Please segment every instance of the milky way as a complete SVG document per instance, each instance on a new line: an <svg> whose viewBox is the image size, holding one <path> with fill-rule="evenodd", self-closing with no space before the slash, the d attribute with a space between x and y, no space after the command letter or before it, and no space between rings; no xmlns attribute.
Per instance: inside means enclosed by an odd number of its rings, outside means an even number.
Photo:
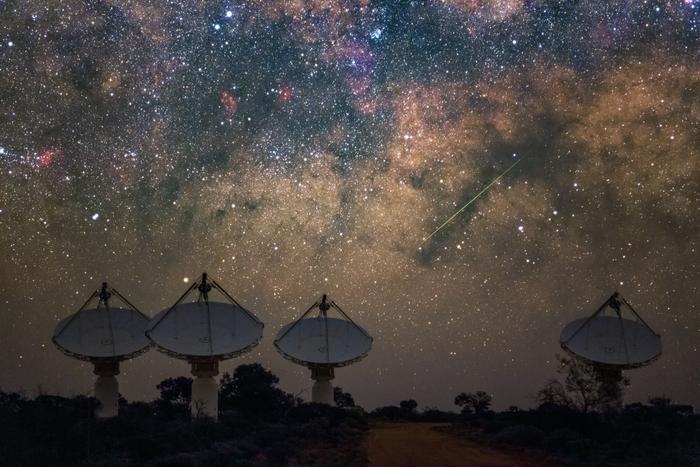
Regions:
<svg viewBox="0 0 700 467"><path fill-rule="evenodd" d="M91 390L90 366L63 356L49 342L56 321L74 311L105 278L149 315L173 303L190 281L205 269L266 324L263 343L246 356L221 365L228 372L240 362L258 361L279 375L284 389L297 394L310 386L308 371L284 360L273 350L272 335L326 292L376 338L369 358L337 372L336 382L368 408L412 397L422 406L450 407L456 392L482 389L492 393L497 407L533 404L532 396L556 370L559 330L569 320L592 313L614 290L619 290L663 338L664 356L648 368L630 372L629 401L663 393L679 401L700 404L700 320L698 313L700 206L700 0L579 2L497 0L425 2L328 2L320 0L233 2L60 1L1 1L0 5L0 388L73 394ZM151 399L161 378L189 373L188 365L152 352L122 365L121 391L129 399ZM426 243L422 240L518 158L522 162Z"/></svg>

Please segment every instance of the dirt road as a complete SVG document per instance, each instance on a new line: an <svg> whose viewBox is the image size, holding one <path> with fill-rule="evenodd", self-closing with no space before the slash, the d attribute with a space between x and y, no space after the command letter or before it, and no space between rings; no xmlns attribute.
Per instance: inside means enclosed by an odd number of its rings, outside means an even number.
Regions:
<svg viewBox="0 0 700 467"><path fill-rule="evenodd" d="M388 423L378 425L370 430L367 440L368 461L370 466L537 466L552 465L521 454L500 452L468 440L463 440L435 429L445 424L417 423Z"/></svg>

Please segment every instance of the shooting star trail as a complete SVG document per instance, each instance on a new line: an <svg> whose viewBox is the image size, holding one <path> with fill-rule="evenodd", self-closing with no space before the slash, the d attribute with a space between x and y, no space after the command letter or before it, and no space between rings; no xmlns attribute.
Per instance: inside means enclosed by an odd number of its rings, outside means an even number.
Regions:
<svg viewBox="0 0 700 467"><path fill-rule="evenodd" d="M462 207L436 229L427 237L423 239L422 245L426 242L442 229L456 217L474 202L482 195L486 192L496 183L520 162L523 159L518 159L502 173L494 179L485 187Z"/></svg>

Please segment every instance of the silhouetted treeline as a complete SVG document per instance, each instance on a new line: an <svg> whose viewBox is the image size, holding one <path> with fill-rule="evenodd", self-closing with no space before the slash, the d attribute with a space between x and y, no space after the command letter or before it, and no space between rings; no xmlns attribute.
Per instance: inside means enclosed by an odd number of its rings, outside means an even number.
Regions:
<svg viewBox="0 0 700 467"><path fill-rule="evenodd" d="M426 407L418 411L418 403L413 399L400 400L399 406L385 406L376 408L368 414L370 419L374 421L393 421L391 422L405 421L443 423L455 422L459 420L459 415L453 412L445 411L432 407Z"/></svg>
<svg viewBox="0 0 700 467"><path fill-rule="evenodd" d="M363 465L366 460L361 439L371 421L394 421L445 422L452 433L490 445L547 452L555 464L592 465L700 465L700 417L694 414L691 406L674 404L667 397L651 397L647 403L629 404L620 410L611 410L605 399L596 396L598 388L587 371L575 371L575 378L563 383L552 394L550 381L537 395L538 407L526 411L513 406L502 412L492 411L492 396L482 390L457 394L454 401L460 413L420 407L414 399L400 400L396 406L379 407L368 414L355 405L352 395L337 387L334 394L337 407L306 403L279 388L276 376L258 364L240 365L233 374L223 374L220 383L220 421L190 418L191 378L169 378L158 384L159 398L150 402L129 402L120 398L120 417L102 420L94 419L95 399L83 396L68 398L44 395L29 399L15 393L0 392L0 465L17 466L216 466L309 464L332 465Z"/></svg>
<svg viewBox="0 0 700 467"><path fill-rule="evenodd" d="M153 402L130 402L120 399L120 416L113 419L95 419L93 414L97 403L95 399L82 396L69 398L42 395L30 400L18 394L0 392L0 465L17 466L119 465L124 466L212 466L304 464L313 463L340 465L364 463L360 439L367 427L362 411L305 403L278 388L278 378L258 364L240 365L232 375L222 375L220 387L220 421L190 418L191 379L182 377L166 379L159 384L160 397Z"/></svg>
<svg viewBox="0 0 700 467"><path fill-rule="evenodd" d="M462 409L461 421L453 426L456 433L482 442L548 452L556 463L580 465L651 465L700 466L700 416L694 414L693 406L673 404L669 398L661 396L649 397L648 404L636 403L621 406L622 392L629 382L622 376L613 382L601 380L600 373L594 364L578 359L558 356L560 367L558 371L563 380L550 379L536 395L538 405L535 409L521 410L514 406L503 412L490 411L491 396L483 391L458 394L454 403Z"/></svg>
<svg viewBox="0 0 700 467"><path fill-rule="evenodd" d="M455 425L456 432L473 439L479 439L488 444L501 445L549 452L556 461L564 464L587 465L652 465L695 466L700 465L700 417L693 414L692 407L668 403L664 406L657 405L660 398L652 398L650 404L637 403L628 405L618 412L581 412L566 406L547 403L530 410L521 410L513 407L503 412L484 412L480 414L464 414L461 422Z"/></svg>

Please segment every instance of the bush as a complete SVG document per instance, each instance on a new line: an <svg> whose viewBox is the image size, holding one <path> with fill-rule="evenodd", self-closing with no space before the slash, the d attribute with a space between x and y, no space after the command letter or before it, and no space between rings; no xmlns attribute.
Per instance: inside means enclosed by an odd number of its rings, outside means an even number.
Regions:
<svg viewBox="0 0 700 467"><path fill-rule="evenodd" d="M509 426L508 422L497 420L490 420L486 421L483 421L480 425L483 430L485 434L495 434L499 433Z"/></svg>
<svg viewBox="0 0 700 467"><path fill-rule="evenodd" d="M589 439L582 438L582 439L571 440L566 442L564 446L564 449L567 455L573 456L577 458L581 458L585 459L588 458L595 445L593 441Z"/></svg>
<svg viewBox="0 0 700 467"><path fill-rule="evenodd" d="M400 408L396 406L386 406L382 407L379 407L370 413L373 416L381 419L392 420L399 420L406 417L407 413Z"/></svg>
<svg viewBox="0 0 700 467"><path fill-rule="evenodd" d="M310 450L330 463L352 465L358 457L359 440L368 426L362 408L344 409L318 404L303 404L278 388L276 376L258 365L242 365L240 370L224 380L225 399L232 407L231 412L222 414L217 423L208 418L191 420L187 408L188 381L184 378L169 379L159 385L162 397L152 402L134 402L120 401L120 417L99 420L94 417L95 399L83 397L67 398L43 395L33 399L0 392L0 424L3 428L0 449L1 465L104 466L193 466L288 465L296 457ZM259 411L261 405L270 404Z"/></svg>
<svg viewBox="0 0 700 467"><path fill-rule="evenodd" d="M538 428L530 425L514 425L506 428L499 432L496 437L497 441L509 444L526 447L538 447L544 445L545 436L544 432Z"/></svg>
<svg viewBox="0 0 700 467"><path fill-rule="evenodd" d="M583 437L580 433L570 429L564 428L562 429L558 429L551 432L546 436L545 445L548 449L555 451L563 451L568 442L581 440Z"/></svg>

